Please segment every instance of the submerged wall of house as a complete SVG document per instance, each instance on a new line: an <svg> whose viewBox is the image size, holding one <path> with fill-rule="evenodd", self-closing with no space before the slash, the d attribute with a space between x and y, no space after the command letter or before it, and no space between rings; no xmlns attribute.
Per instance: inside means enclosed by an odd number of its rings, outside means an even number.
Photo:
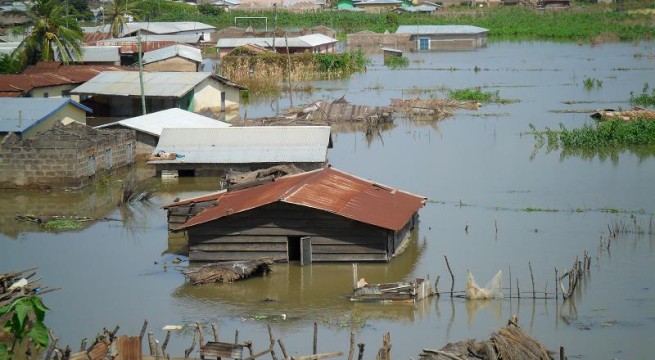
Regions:
<svg viewBox="0 0 655 360"><path fill-rule="evenodd" d="M416 51L467 50L473 50L477 48L485 47L487 43L487 34L432 34L430 35L413 35L411 39L411 51ZM426 40L428 48L424 48ZM420 43L423 38L423 45Z"/></svg>
<svg viewBox="0 0 655 360"><path fill-rule="evenodd" d="M221 93L225 92L225 110L230 110L239 109L240 95L239 89L229 86L227 86L212 78L208 78L195 87L194 104L194 112L208 111L213 111L217 112L221 111Z"/></svg>
<svg viewBox="0 0 655 360"><path fill-rule="evenodd" d="M0 188L80 188L93 182L98 175L110 173L135 162L135 133L131 130L98 130L76 123L68 125L60 125L29 140L21 140L14 134L10 134L0 142Z"/></svg>
<svg viewBox="0 0 655 360"><path fill-rule="evenodd" d="M248 211L229 216L189 228L187 234L189 241L189 257L192 262L224 261L254 259L265 256L271 257L277 261L298 261L301 238L308 237L313 262L360 262L365 261L384 262L389 260L394 253L386 246L390 234L388 230L346 218L324 211L278 202ZM169 224L174 216L185 216L184 212L189 209L179 208L169 208Z"/></svg>

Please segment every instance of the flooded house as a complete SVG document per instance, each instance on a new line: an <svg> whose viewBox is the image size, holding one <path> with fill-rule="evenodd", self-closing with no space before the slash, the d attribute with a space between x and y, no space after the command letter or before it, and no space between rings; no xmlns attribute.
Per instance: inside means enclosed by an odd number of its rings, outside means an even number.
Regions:
<svg viewBox="0 0 655 360"><path fill-rule="evenodd" d="M43 189L58 188L62 189L81 188L94 182L98 175L109 174L135 162L135 133L130 130L99 130L74 121L67 125L59 122L49 130L43 131L28 139L22 139L15 133L10 133L0 141L0 188L18 188Z"/></svg>
<svg viewBox="0 0 655 360"><path fill-rule="evenodd" d="M149 112L153 112L171 108L178 108L194 112L207 111L222 111L228 109L238 109L240 105L240 92L244 87L233 82L226 78L207 72L143 72L144 93L146 106ZM139 73L130 71L118 71L114 72L104 72L72 90L71 94L80 97L82 103L92 109L96 116L109 117L134 117L142 114L141 90Z"/></svg>
<svg viewBox="0 0 655 360"><path fill-rule="evenodd" d="M247 45L256 45L262 48L271 49L279 53L302 53L306 52L315 53L336 53L337 39L318 33L305 35L294 37L253 37L231 38L221 38L217 41L216 46L220 59L235 48Z"/></svg>
<svg viewBox="0 0 655 360"><path fill-rule="evenodd" d="M246 172L286 164L294 165L303 170L311 170L323 167L327 161L327 149L332 146L330 126L250 126L244 127L210 128L164 128L156 148L148 163L155 166L157 175L174 176L222 176L231 171Z"/></svg>
<svg viewBox="0 0 655 360"><path fill-rule="evenodd" d="M199 22L189 21L180 21L176 22L127 22L120 30L121 32L118 37L130 37L139 35L143 37L154 35L198 35L208 41L212 33L216 31L216 27ZM85 33L109 33L111 28L110 24L105 24L101 26L87 27L82 28Z"/></svg>
<svg viewBox="0 0 655 360"><path fill-rule="evenodd" d="M0 98L0 135L0 139L10 133L14 133L19 139L28 139L34 137L39 133L51 129L58 122L65 124L76 122L82 124L86 124L86 115L92 110L68 98Z"/></svg>
<svg viewBox="0 0 655 360"><path fill-rule="evenodd" d="M315 262L388 262L407 244L411 230L418 225L418 210L424 206L426 198L355 176L330 167L325 167L317 170L277 178L269 183L234 191L223 191L208 195L180 201L165 206L168 216L169 230L176 232L187 232L190 262L232 261L270 257L279 262L299 261L302 266Z"/></svg>
<svg viewBox="0 0 655 360"><path fill-rule="evenodd" d="M409 35L409 41L411 45L410 51L429 51L452 50L472 50L486 46L487 42L488 29L469 25L402 25L397 28L396 34L401 35Z"/></svg>
<svg viewBox="0 0 655 360"><path fill-rule="evenodd" d="M143 53L142 61L144 70L149 71L184 71L195 72L199 70L199 67L202 62L202 56L200 48L182 44L173 45L150 51Z"/></svg>
<svg viewBox="0 0 655 360"><path fill-rule="evenodd" d="M227 123L185 110L176 108L171 108L131 118L121 120L111 123L98 126L95 128L102 129L127 129L136 131L136 156L146 156L152 154L158 142L164 128L219 128L230 127L232 124Z"/></svg>

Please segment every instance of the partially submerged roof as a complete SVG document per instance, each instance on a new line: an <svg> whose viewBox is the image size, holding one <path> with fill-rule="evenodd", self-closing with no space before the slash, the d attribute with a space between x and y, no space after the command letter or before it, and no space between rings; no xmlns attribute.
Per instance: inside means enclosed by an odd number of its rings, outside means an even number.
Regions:
<svg viewBox="0 0 655 360"><path fill-rule="evenodd" d="M282 37L275 37L275 41L273 37L261 37L239 38L222 38L218 40L216 47L221 48L230 48L252 44L265 48L272 48L274 43L276 47L309 48L338 42L337 40L331 37L321 34L311 34L302 36L286 38Z"/></svg>
<svg viewBox="0 0 655 360"><path fill-rule="evenodd" d="M92 114L91 109L74 101L69 98L26 98L0 98L0 110L0 132L11 132L22 133L37 125L66 106L70 104Z"/></svg>
<svg viewBox="0 0 655 360"><path fill-rule="evenodd" d="M184 229L266 205L279 202L312 208L332 213L340 216L394 231L400 231L413 215L425 204L426 198L357 177L330 167L278 178L272 182L246 189L229 192L225 191L166 205L165 208L206 201L215 201L216 205L203 211L185 223L180 229Z"/></svg>
<svg viewBox="0 0 655 360"><path fill-rule="evenodd" d="M178 108L172 108L140 116L125 119L115 122L95 127L98 128L104 128L120 126L149 134L155 136L160 136L164 128L223 128L232 126L227 123L201 115Z"/></svg>
<svg viewBox="0 0 655 360"><path fill-rule="evenodd" d="M181 21L179 22L129 22L124 25L122 35L133 34L139 30L150 33L157 34L169 34L198 31L198 32L215 30L215 27L204 23L187 21ZM88 33L97 32L104 32L106 33L110 31L110 24L106 24L98 27L82 27L83 31Z"/></svg>
<svg viewBox="0 0 655 360"><path fill-rule="evenodd" d="M190 92L194 87L206 79L210 77L219 82L232 87L243 88L222 77L213 75L209 72L143 72L143 79L145 96L152 97L156 97L179 98ZM104 95L115 96L141 96L141 91L139 77L139 73L131 71L117 71L115 72L104 72L71 91L72 94Z"/></svg>
<svg viewBox="0 0 655 360"><path fill-rule="evenodd" d="M198 63L202 63L202 57L201 50L198 48L181 44L177 44L150 51L144 53L142 58L143 64L147 64L156 62L176 57L184 58Z"/></svg>
<svg viewBox="0 0 655 360"><path fill-rule="evenodd" d="M180 128L164 128L154 153L162 151L184 156L173 160L160 160L148 162L152 164L165 163L245 164L252 163L324 163L327 158L327 149L331 144L330 126L255 126L251 127L237 127L204 129Z"/></svg>
<svg viewBox="0 0 655 360"><path fill-rule="evenodd" d="M490 30L484 28L468 25L400 25L397 30L396 34L430 35L435 34L479 34L486 33Z"/></svg>

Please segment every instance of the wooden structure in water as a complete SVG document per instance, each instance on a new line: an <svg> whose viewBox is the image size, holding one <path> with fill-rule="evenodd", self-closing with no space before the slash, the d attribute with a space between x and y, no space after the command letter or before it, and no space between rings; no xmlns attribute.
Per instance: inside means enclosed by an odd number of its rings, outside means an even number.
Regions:
<svg viewBox="0 0 655 360"><path fill-rule="evenodd" d="M367 284L364 279L357 280L357 264L353 264L353 294L350 299L351 301L376 302L403 302L414 303L422 300L433 294L428 276L428 279L417 278L413 281L409 281L378 284Z"/></svg>
<svg viewBox="0 0 655 360"><path fill-rule="evenodd" d="M332 168L326 168L278 178L271 182L235 191L224 191L167 205L169 231L186 231L189 244L189 258L191 262L207 262L248 260L269 257L278 262L299 261L302 266L315 262L386 262L391 260L408 240L411 230L418 224L418 210L425 204L425 198L359 178Z"/></svg>

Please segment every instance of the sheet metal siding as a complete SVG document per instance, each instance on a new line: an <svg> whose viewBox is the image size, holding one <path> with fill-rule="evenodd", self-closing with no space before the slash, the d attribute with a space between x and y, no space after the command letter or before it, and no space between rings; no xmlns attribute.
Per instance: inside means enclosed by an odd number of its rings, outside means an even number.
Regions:
<svg viewBox="0 0 655 360"><path fill-rule="evenodd" d="M484 28L468 25L400 25L395 34L416 34L420 35L439 34L478 34L488 32L489 30Z"/></svg>
<svg viewBox="0 0 655 360"><path fill-rule="evenodd" d="M183 154L185 157L170 161L153 161L152 164L163 163L241 163L314 162L325 162L327 157L327 148L330 136L330 127L324 126L294 126L290 127L235 127L216 129L194 129L190 128L178 129L167 128L163 130L158 144L154 153L161 151Z"/></svg>
<svg viewBox="0 0 655 360"><path fill-rule="evenodd" d="M208 72L144 72L143 76L145 95L153 97L182 97L195 87L199 83L212 75ZM141 92L138 72L114 71L110 72L103 72L87 82L71 91L74 94L92 94L126 96L140 96Z"/></svg>
<svg viewBox="0 0 655 360"><path fill-rule="evenodd" d="M279 178L274 182L238 191L221 193L180 202L179 205L215 199L219 204L200 213L185 224L184 228L208 222L226 216L279 201L326 211L361 222L396 231L400 230L424 204L426 198L393 189L361 179L332 168L326 168Z"/></svg>

